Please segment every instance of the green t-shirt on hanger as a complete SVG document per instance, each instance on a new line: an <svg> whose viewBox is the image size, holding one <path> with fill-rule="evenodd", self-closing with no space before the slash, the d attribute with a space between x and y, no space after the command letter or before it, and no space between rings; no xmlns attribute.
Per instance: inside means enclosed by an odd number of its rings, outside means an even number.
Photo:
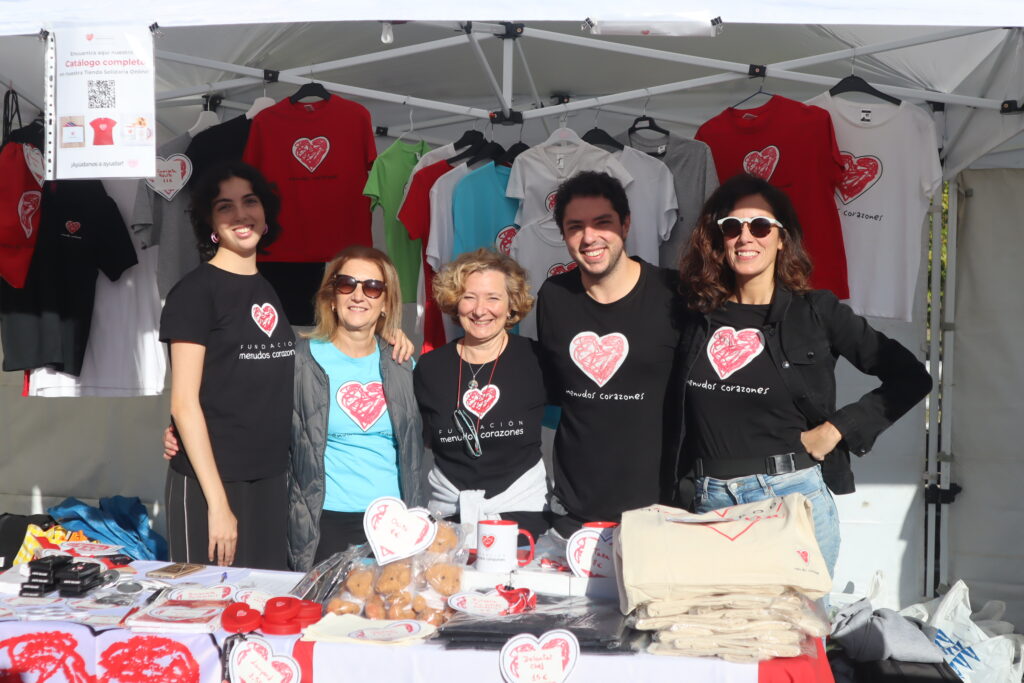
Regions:
<svg viewBox="0 0 1024 683"><path fill-rule="evenodd" d="M403 303L415 303L417 284L421 260L421 239L412 240L397 215L402 203L403 193L413 168L421 156L431 149L425 141L407 142L397 140L376 158L370 172L363 194L371 199L371 210L381 207L385 221L385 233L387 253L395 265L401 286Z"/></svg>

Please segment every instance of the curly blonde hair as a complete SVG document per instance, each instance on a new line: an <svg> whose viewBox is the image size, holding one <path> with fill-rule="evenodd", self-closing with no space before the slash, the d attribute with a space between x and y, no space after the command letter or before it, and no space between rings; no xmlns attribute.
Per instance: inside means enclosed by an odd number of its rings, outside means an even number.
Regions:
<svg viewBox="0 0 1024 683"><path fill-rule="evenodd" d="M402 311L399 280L395 267L387 255L377 249L360 245L353 245L344 249L330 262L326 265L321 284L315 296L315 327L307 336L313 339L328 341L332 340L338 327L337 316L332 307L335 298L333 280L348 261L358 259L374 263L381 271L386 288L383 295L385 315L378 320L375 329L375 334L385 338L391 338L397 330L401 328L401 315Z"/></svg>
<svg viewBox="0 0 1024 683"><path fill-rule="evenodd" d="M535 300L531 294L525 270L512 258L488 249L481 248L474 251L463 253L434 276L432 283L433 287L433 296L442 312L458 323L458 304L465 292L465 282L470 274L491 270L498 271L504 275L509 299L509 308L510 316L505 325L507 329L521 321L532 309Z"/></svg>

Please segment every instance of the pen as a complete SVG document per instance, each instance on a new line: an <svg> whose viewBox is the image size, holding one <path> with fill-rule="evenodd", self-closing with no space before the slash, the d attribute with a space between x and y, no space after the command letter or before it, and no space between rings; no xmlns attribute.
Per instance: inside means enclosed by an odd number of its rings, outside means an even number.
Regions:
<svg viewBox="0 0 1024 683"><path fill-rule="evenodd" d="M136 613L143 607L150 605L167 589L165 588L161 588L156 590L144 601L142 605L135 605L129 610L118 624L118 627L124 627L128 619Z"/></svg>
<svg viewBox="0 0 1024 683"><path fill-rule="evenodd" d="M224 572L222 572L220 583L222 583L223 584L226 580L228 575L226 571Z"/></svg>

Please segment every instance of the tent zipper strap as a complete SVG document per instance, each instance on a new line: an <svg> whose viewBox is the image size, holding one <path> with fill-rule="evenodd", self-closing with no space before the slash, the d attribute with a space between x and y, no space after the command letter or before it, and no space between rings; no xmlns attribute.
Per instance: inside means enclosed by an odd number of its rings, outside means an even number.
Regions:
<svg viewBox="0 0 1024 683"><path fill-rule="evenodd" d="M45 38L45 97L43 114L45 135L44 144L45 178L50 181L55 179L55 128L56 114L55 110L56 96L56 72L55 31L49 31Z"/></svg>

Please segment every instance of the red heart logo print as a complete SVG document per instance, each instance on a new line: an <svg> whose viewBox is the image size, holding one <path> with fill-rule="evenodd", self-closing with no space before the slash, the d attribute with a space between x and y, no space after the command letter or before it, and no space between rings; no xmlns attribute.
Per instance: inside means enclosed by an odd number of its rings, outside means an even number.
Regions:
<svg viewBox="0 0 1024 683"><path fill-rule="evenodd" d="M514 239L518 232L518 228L514 225L510 225L505 227L497 233L495 240L495 248L501 253L507 256L511 255L511 246Z"/></svg>
<svg viewBox="0 0 1024 683"><path fill-rule="evenodd" d="M45 175L45 167L42 153L39 149L29 144L23 144L22 147L25 163L30 172L41 188L43 184Z"/></svg>
<svg viewBox="0 0 1024 683"><path fill-rule="evenodd" d="M717 329L709 341L707 348L707 354L712 366L718 375L720 379L724 380L750 363L764 348L764 337L760 330L749 328L738 331L731 327L725 326Z"/></svg>
<svg viewBox="0 0 1024 683"><path fill-rule="evenodd" d="M797 553L805 564L809 564L809 556L808 551L796 551Z"/></svg>
<svg viewBox="0 0 1024 683"><path fill-rule="evenodd" d="M550 277L571 271L577 269L577 263L573 261L566 263L556 263L549 268L547 272L547 277Z"/></svg>
<svg viewBox="0 0 1024 683"><path fill-rule="evenodd" d="M587 331L577 334L571 341L569 347L570 357L580 370L601 388L611 379L628 356L629 346L627 338L621 333L610 333L600 337L594 332Z"/></svg>
<svg viewBox="0 0 1024 683"><path fill-rule="evenodd" d="M463 395L463 404L469 412L477 417L482 419L498 401L500 397L500 389L496 385L490 384L478 389L469 389Z"/></svg>
<svg viewBox="0 0 1024 683"><path fill-rule="evenodd" d="M837 195L844 204L849 204L870 189L880 178L882 174L882 162L877 156L867 155L859 157L844 151L839 154L843 165L843 175L839 185L836 189Z"/></svg>
<svg viewBox="0 0 1024 683"><path fill-rule="evenodd" d="M374 381L365 384L352 380L340 386L335 397L339 407L365 432L377 422L386 410L386 402L382 382Z"/></svg>
<svg viewBox="0 0 1024 683"><path fill-rule="evenodd" d="M553 211L556 201L557 191L550 193L546 198L545 205L548 211Z"/></svg>
<svg viewBox="0 0 1024 683"><path fill-rule="evenodd" d="M326 157L330 150L330 142L325 136L320 136L312 139L308 138L298 138L293 144L292 151L293 155L308 171L312 173L316 170Z"/></svg>
<svg viewBox="0 0 1024 683"><path fill-rule="evenodd" d="M23 231L27 239L31 237L35 229L38 225L38 212L41 202L41 192L37 191L26 191L20 198L18 204L18 209L19 221Z"/></svg>
<svg viewBox="0 0 1024 683"><path fill-rule="evenodd" d="M495 536L491 535L486 535L488 536L483 536L482 540L483 544L486 548L490 548L495 541Z"/></svg>
<svg viewBox="0 0 1024 683"><path fill-rule="evenodd" d="M80 222L68 220L65 224L66 229L68 233L73 234L77 233L81 226Z"/></svg>
<svg viewBox="0 0 1024 683"><path fill-rule="evenodd" d="M775 145L770 145L759 151L751 151L744 157L742 165L744 171L765 180L769 180L774 172L780 160L780 150Z"/></svg>
<svg viewBox="0 0 1024 683"><path fill-rule="evenodd" d="M254 303L251 310L252 318L263 332L269 337L271 337L278 323L278 315L273 305L269 303L265 303L261 306Z"/></svg>

